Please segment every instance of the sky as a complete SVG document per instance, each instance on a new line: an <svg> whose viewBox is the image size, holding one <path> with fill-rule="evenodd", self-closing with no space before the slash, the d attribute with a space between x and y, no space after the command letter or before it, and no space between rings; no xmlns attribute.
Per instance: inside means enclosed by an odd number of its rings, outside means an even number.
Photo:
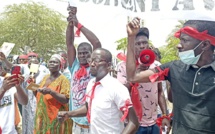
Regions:
<svg viewBox="0 0 215 134"><path fill-rule="evenodd" d="M77 17L80 23L95 33L101 42L103 47L109 50L115 55L119 52L117 51L116 50L116 45L115 41L127 36L126 31L127 17L126 17L129 13L120 11L116 8L112 7L97 6L96 8L91 6L92 5L83 5L79 4L78 6L78 10ZM147 18L149 19L144 19L144 26L148 27L148 28L150 32L150 39L155 47L159 47L163 45L166 45L166 39L168 35L174 27L178 24L177 20L173 19L162 19L162 20L154 18L153 19ZM65 16L68 16L67 5L67 1L63 2L62 0L32 0L32 1L44 3L46 6L61 13ZM0 0L0 12L3 12L6 5L14 4L15 3L27 2L30 0ZM87 40L82 34L81 37L75 39L75 44L79 44L80 42L87 41Z"/></svg>

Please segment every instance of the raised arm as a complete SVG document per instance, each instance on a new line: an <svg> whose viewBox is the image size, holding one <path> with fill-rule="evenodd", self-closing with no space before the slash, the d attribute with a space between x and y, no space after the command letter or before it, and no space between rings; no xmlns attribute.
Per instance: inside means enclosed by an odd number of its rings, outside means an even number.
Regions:
<svg viewBox="0 0 215 134"><path fill-rule="evenodd" d="M5 63L5 64L8 69L11 69L13 65L11 62L9 62L5 56L6 55L2 52L0 52L0 60Z"/></svg>
<svg viewBox="0 0 215 134"><path fill-rule="evenodd" d="M75 26L76 27L80 30L92 45L93 46L93 50L98 49L96 48L101 48L101 44L99 40L95 34L83 25L80 23L79 22L76 15L75 17L74 15L74 21L73 22Z"/></svg>
<svg viewBox="0 0 215 134"><path fill-rule="evenodd" d="M149 77L150 76L153 74L154 74L155 70L150 70L142 71L138 73L136 73L136 67L135 50L135 42L136 34L138 33L140 25L140 19L138 18L134 18L127 26L128 41L127 52L126 66L127 80L130 82L135 83L146 82L150 82Z"/></svg>
<svg viewBox="0 0 215 134"><path fill-rule="evenodd" d="M92 45L93 45L93 50L98 49L96 48L101 48L101 44L99 40L95 34L91 31L85 27L83 26L81 29L81 31Z"/></svg>
<svg viewBox="0 0 215 134"><path fill-rule="evenodd" d="M66 31L66 39L67 51L68 59L69 67L72 67L72 65L76 57L76 50L74 46L74 27L72 22L72 18L73 16L71 12L70 13L68 19L68 25Z"/></svg>

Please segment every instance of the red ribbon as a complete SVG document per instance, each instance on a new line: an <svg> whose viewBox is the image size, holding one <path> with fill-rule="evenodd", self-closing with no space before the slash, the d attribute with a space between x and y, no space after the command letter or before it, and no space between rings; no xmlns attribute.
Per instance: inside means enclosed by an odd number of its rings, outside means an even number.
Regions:
<svg viewBox="0 0 215 134"><path fill-rule="evenodd" d="M87 74L87 72L86 68L89 67L89 64L85 65L79 65L82 67L78 68L80 69L76 71L75 76L76 79L81 80L79 79Z"/></svg>
<svg viewBox="0 0 215 134"><path fill-rule="evenodd" d="M38 54L37 54L33 52L29 52L27 55L29 58L29 56L33 56L38 57Z"/></svg>
<svg viewBox="0 0 215 134"><path fill-rule="evenodd" d="M126 55L125 54L121 52L122 53L118 53L117 55L117 58L122 61L126 62Z"/></svg>
<svg viewBox="0 0 215 134"><path fill-rule="evenodd" d="M150 81L153 82L155 82L159 77L159 80L165 80L165 76L168 76L169 70L169 68L167 68L163 70L161 70L159 66L155 67L157 68L159 72L154 74L150 76L149 77Z"/></svg>
<svg viewBox="0 0 215 134"><path fill-rule="evenodd" d="M131 89L131 98L133 105L135 111L139 120L140 121L141 121L143 113L142 115L142 106L140 100L138 88L139 84L138 83L132 84L133 83L129 84L132 86Z"/></svg>
<svg viewBox="0 0 215 134"><path fill-rule="evenodd" d="M160 129L160 134L162 134L162 127L161 129L162 124L162 120L165 118L169 120L170 121L173 116L173 113L169 114L168 116L164 116L157 118L156 123L158 125Z"/></svg>
<svg viewBox="0 0 215 134"><path fill-rule="evenodd" d="M0 126L0 134L2 134L2 130Z"/></svg>
<svg viewBox="0 0 215 134"><path fill-rule="evenodd" d="M83 26L81 23L78 23L77 29L76 32L77 37L80 37L81 29Z"/></svg>
<svg viewBox="0 0 215 134"><path fill-rule="evenodd" d="M28 59L28 56L26 55L21 55L20 54L19 59Z"/></svg>
<svg viewBox="0 0 215 134"><path fill-rule="evenodd" d="M183 28L182 28L173 35L177 38L180 38L181 32L182 32L192 37L202 41L205 40L209 40L211 44L215 46L215 37L208 34L208 31L206 30L202 32L200 32L196 29L192 27L188 26L187 26Z"/></svg>
<svg viewBox="0 0 215 134"><path fill-rule="evenodd" d="M125 102L125 105L119 109L122 111L124 111L124 113L122 117L121 118L122 123L126 118L128 114L129 110L128 107L133 105L131 104L129 99L128 98Z"/></svg>
<svg viewBox="0 0 215 134"><path fill-rule="evenodd" d="M91 112L91 109L92 101L94 98L94 92L97 85L102 84L99 82L95 82L95 83L92 88L91 92L91 96L87 95L86 97L89 97L90 99L88 106L87 117L89 123L90 123L90 119L91 115L90 116Z"/></svg>

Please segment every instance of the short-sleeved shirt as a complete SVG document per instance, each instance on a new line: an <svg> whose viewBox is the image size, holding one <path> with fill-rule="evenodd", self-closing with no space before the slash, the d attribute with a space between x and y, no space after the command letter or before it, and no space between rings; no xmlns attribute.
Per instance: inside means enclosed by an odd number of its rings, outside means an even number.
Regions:
<svg viewBox="0 0 215 134"><path fill-rule="evenodd" d="M92 77L91 76L89 72L90 67L86 68L87 72L88 73L84 76L79 79L81 80L79 80L75 78L75 74L80 68L80 64L77 58L76 58L73 63L72 67L70 68L69 69L71 73L71 77L72 79L71 83L70 98L69 107L70 111L77 109L84 105L85 103L84 96L85 98L86 88L88 83ZM76 117L72 118L74 122L75 122L82 125L89 125L86 117Z"/></svg>
<svg viewBox="0 0 215 134"><path fill-rule="evenodd" d="M96 86L94 93L94 98L92 102L91 109L91 119L90 130L92 134L118 134L122 133L124 126L123 122L120 121L120 120L122 116L122 112L120 109L125 106L126 102L129 102L130 106L128 106L128 108L132 107L132 105L129 93L126 87L122 84L116 79L107 74L105 77L100 80L100 85ZM87 87L87 95L91 96L91 92L92 88L95 83L95 78L89 82L89 83ZM86 101L89 103L90 98L87 97Z"/></svg>
<svg viewBox="0 0 215 134"><path fill-rule="evenodd" d="M159 66L163 70L167 68L170 69L167 77L166 78L171 84L172 93L174 109L173 110L174 115L173 126L173 133L178 134L214 134L215 132L215 74L215 62L205 66L199 68L193 65L191 66L187 65L180 61L175 61Z"/></svg>
<svg viewBox="0 0 215 134"><path fill-rule="evenodd" d="M139 121L140 125L145 127L154 125L156 123L157 115L158 97L158 83L156 82L152 83L139 83L138 89L141 103L142 105L142 110L143 112L142 119L143 120ZM117 78L122 84L126 84L127 83L126 76L126 64L125 62L121 62L118 66L118 69ZM154 68L158 63L159 65L161 64L157 61L151 65L150 68Z"/></svg>
<svg viewBox="0 0 215 134"><path fill-rule="evenodd" d="M6 91L4 95L0 101L0 126L2 130L2 134L15 134L17 133L15 127L15 105L14 96L16 92L16 88L14 87L12 87L12 88ZM3 79L4 78L0 77L0 87L2 87Z"/></svg>

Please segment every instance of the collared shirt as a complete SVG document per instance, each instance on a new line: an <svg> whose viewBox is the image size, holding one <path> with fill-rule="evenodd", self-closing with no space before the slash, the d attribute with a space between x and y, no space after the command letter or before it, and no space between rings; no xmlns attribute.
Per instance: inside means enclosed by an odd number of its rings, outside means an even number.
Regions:
<svg viewBox="0 0 215 134"><path fill-rule="evenodd" d="M141 100L140 99L142 106L142 110L143 112L142 119L143 120L139 121L140 125L145 127L154 125L156 123L157 115L158 97L158 83L156 82L152 83L139 83L138 89L140 98ZM122 84L126 84L127 83L126 76L126 64L125 62L121 62L118 66L118 69L117 78ZM158 65L161 65L160 62L156 61L149 67L152 68L153 68Z"/></svg>
<svg viewBox="0 0 215 134"><path fill-rule="evenodd" d="M70 94L69 109L71 111L77 109L84 105L85 105L84 96L85 98L86 88L88 83L92 77L91 76L89 72L90 67L86 68L87 72L88 73L84 76L79 79L81 80L76 79L75 76L76 70L77 72L80 68L80 64L77 57L73 63L72 67L69 67L69 69L71 73L71 79L72 77L71 86ZM76 117L72 118L74 122L75 122L82 125L89 125L89 124L86 117Z"/></svg>
<svg viewBox="0 0 215 134"><path fill-rule="evenodd" d="M174 115L173 129L173 133L180 134L188 133L189 134L215 134L215 105L214 107L215 101L215 61L209 65L204 66L200 68L195 66L191 66L187 65L180 61L174 61L160 66L161 69L169 68L170 69L167 77L166 78L171 84L172 93L173 97L173 103L174 107L173 111Z"/></svg>
<svg viewBox="0 0 215 134"><path fill-rule="evenodd" d="M125 106L126 102L129 102L131 105L131 101L129 93L127 88L116 79L107 74L104 78L100 80L100 85L96 86L94 93L94 98L92 102L91 109L91 119L90 130L92 134L119 134L123 131L124 125L120 120L122 116L122 112L120 109ZM92 88L95 83L95 78L94 78L88 83L87 89L87 93L90 97ZM86 101L89 103L90 98L87 97ZM129 108L132 106L128 107Z"/></svg>

